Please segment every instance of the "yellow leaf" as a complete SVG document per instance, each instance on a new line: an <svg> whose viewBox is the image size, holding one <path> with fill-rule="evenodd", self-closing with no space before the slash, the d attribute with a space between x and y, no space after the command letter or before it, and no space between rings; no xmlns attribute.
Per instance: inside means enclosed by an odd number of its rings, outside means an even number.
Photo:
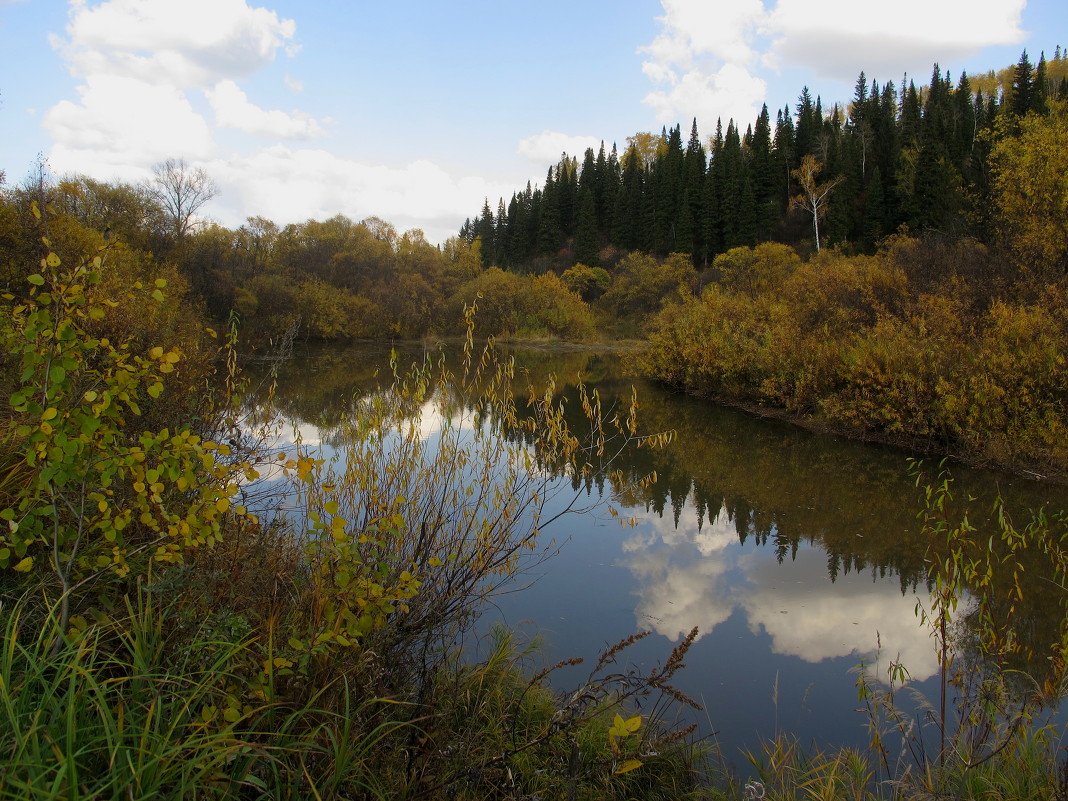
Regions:
<svg viewBox="0 0 1068 801"><path fill-rule="evenodd" d="M28 572L31 568L33 564L33 557L25 557L12 568L17 572Z"/></svg>
<svg viewBox="0 0 1068 801"><path fill-rule="evenodd" d="M156 360L160 359L164 355L164 350L161 346L157 346L150 349L149 354L149 358Z"/></svg>
<svg viewBox="0 0 1068 801"><path fill-rule="evenodd" d="M614 773L618 775L629 772L641 767L643 764L640 760L630 759L623 762L615 769Z"/></svg>
<svg viewBox="0 0 1068 801"><path fill-rule="evenodd" d="M47 421L55 418L58 413L57 409L53 407L49 407L42 415L41 419Z"/></svg>

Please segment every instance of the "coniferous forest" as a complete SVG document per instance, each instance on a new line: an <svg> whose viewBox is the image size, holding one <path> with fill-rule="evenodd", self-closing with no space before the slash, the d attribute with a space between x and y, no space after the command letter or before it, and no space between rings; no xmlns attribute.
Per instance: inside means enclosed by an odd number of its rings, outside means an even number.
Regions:
<svg viewBox="0 0 1068 801"><path fill-rule="evenodd" d="M753 122L717 120L713 136L705 138L694 120L687 135L679 124L656 135L640 133L628 138L626 149L587 149L581 161L566 154L548 172L542 187L522 189L493 210L488 203L459 232L466 241L481 240L482 264L525 273L565 269L575 262L594 267L632 250L663 257L675 252L689 254L697 268L709 265L718 253L771 240L788 244L806 253L817 247L812 205L817 205L819 247L836 246L853 253L873 253L881 239L905 227L913 234L993 242L998 234L991 152L998 141L1019 133L1019 121L1028 114L1048 115L1052 102L1068 100L1068 58L1058 47L1053 60L1033 65L1025 51L1016 66L974 78L962 73L956 81L936 64L927 86L871 81L861 71L850 103L828 107L805 86L794 109L763 110Z"/></svg>

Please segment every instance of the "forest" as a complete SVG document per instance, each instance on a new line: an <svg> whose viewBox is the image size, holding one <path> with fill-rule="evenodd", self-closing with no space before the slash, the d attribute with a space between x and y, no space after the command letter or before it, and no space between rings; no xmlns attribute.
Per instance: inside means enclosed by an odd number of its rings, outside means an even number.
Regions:
<svg viewBox="0 0 1068 801"><path fill-rule="evenodd" d="M1065 387L1068 176L1068 56L1059 49L1033 66L1025 52L1014 66L954 82L936 66L927 86L870 83L861 72L851 103L827 108L805 88L794 110L778 109L773 126L767 108L743 133L734 121L718 125L706 149L695 122L684 146L680 128L631 136L623 153L587 150L581 162L565 154L538 188L528 187L464 224L458 235L435 247L417 229L401 233L378 217L356 222L342 216L282 226L257 216L232 231L196 214L217 190L209 175L180 161L159 165L152 181L138 185L104 183L82 176L50 177L44 167L0 198L0 281L13 288L42 256L42 236L64 263L75 263L106 243L111 273L160 270L216 323L234 320L247 347L289 339L395 339L457 336L465 330L465 309L476 303L475 335L531 339L645 343L639 369L685 390L848 433L1052 477L1068 471ZM32 203L48 212L41 220L30 214Z"/></svg>
<svg viewBox="0 0 1068 801"><path fill-rule="evenodd" d="M936 64L927 86L871 82L861 71L850 103L828 107L805 86L794 109L777 109L773 121L766 104L757 119L742 130L743 121L717 121L713 137L705 142L694 119L686 141L679 125L655 135L643 132L628 138L624 152L587 149L581 161L565 154L537 189L529 186L491 209L488 199L480 214L461 228L462 239L481 242L482 263L520 272L562 271L575 264L611 267L623 252L640 251L662 258L674 252L690 255L697 270L708 266L719 253L772 240L790 245L805 256L821 246L837 246L848 253L874 253L881 239L906 227L913 235L959 239L969 237L990 245L997 238L999 215L996 165L991 157L999 141L1019 135L1018 121L1030 114L1046 116L1054 103L1068 99L1068 56L1058 49L1050 62L1043 55L1035 68L1024 51L1016 66L974 78L962 73L956 82Z"/></svg>

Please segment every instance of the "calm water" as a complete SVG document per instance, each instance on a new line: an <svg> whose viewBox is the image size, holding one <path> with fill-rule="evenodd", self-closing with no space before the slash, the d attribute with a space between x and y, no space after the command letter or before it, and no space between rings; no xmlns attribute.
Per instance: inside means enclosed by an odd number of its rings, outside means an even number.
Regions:
<svg viewBox="0 0 1068 801"><path fill-rule="evenodd" d="M662 452L643 450L624 454L621 467L633 477L655 470L659 480L644 493L609 499L636 525L624 528L604 512L567 516L542 534L560 553L517 580L516 591L500 596L479 624L483 632L496 620L543 640L542 659L546 664L577 655L593 661L602 648L642 629L654 633L624 653L625 661L646 667L665 659L672 646L695 625L700 632L677 686L705 705L705 713L693 713L705 733L714 734L728 756L782 729L815 744L865 744L865 719L859 712L853 669L863 661L872 677L885 677L890 661L904 663L920 691L937 698L935 641L916 615L917 604L930 605L924 562L926 546L917 517L919 494L907 472L908 452L821 435L692 399L624 374L617 355L515 350L520 372L538 384L552 371L562 383L580 376L606 400L629 398L632 386L638 390L642 431L676 430L678 440ZM276 408L299 428L306 444L329 441L339 418L355 398L385 383L388 346L307 349L280 366ZM1068 509L1068 490L995 473L953 468L957 498L971 497L972 520L981 526L998 491L1018 513L1042 506ZM1041 579L1039 563L1026 599L1024 635L1039 644L1057 635L1062 591ZM586 676L580 666L557 674L555 683L565 690ZM612 490L594 485L578 490L593 498ZM401 352L402 362L418 359L420 352ZM1040 671L1041 660L1022 668Z"/></svg>

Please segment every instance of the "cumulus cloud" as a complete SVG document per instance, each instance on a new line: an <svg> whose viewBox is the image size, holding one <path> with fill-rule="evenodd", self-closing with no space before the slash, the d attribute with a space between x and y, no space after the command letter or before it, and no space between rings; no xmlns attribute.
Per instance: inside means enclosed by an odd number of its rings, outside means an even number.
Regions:
<svg viewBox="0 0 1068 801"><path fill-rule="evenodd" d="M79 102L62 101L45 113L44 124L54 143L49 160L57 171L75 171L135 180L148 171L147 166L178 153L191 160L209 159L215 149L210 129L203 117L195 112L184 92L174 87L154 85L133 77L104 74L88 76L85 84L78 88Z"/></svg>
<svg viewBox="0 0 1068 801"><path fill-rule="evenodd" d="M72 0L66 40L54 39L53 44L67 60L77 75L106 73L181 87L210 85L224 78L234 79L248 76L273 60L277 50L295 34L295 23L264 8L251 8L242 0L186 0L179 4L170 0L112 0L90 7L85 0Z"/></svg>
<svg viewBox="0 0 1068 801"><path fill-rule="evenodd" d="M295 33L295 24L266 9L249 7L243 0L189 0L180 4L167 0L111 0L91 6L86 0L71 0L66 38L53 37L53 44L80 82L77 102L63 100L46 113L44 124L54 143L50 157L55 167L123 178L146 171L151 164L173 155L200 162L215 155L214 131L190 99L189 89L202 88L211 101L220 125L267 136L302 139L323 132L317 122L306 115L263 110L250 103L234 81L265 66Z"/></svg>
<svg viewBox="0 0 1068 801"><path fill-rule="evenodd" d="M518 145L518 153L523 156L540 165L550 163L555 164L565 152L569 155L581 159L587 148L591 148L597 153L602 141L593 136L577 136L546 130L539 134L528 137L520 141Z"/></svg>
<svg viewBox="0 0 1068 801"><path fill-rule="evenodd" d="M762 556L746 566L748 586L738 597L752 631L764 630L771 636L773 653L793 655L813 664L829 658L857 655L871 659L871 675L885 680L889 661L899 661L908 669L913 679L922 680L934 675L938 668L938 661L929 632L918 624L915 612L916 598L882 582L875 582L869 575L853 573L839 575L833 586L827 583L825 555L815 550L802 550L790 569L795 580L788 584L781 582L782 568L770 556Z"/></svg>
<svg viewBox="0 0 1068 801"><path fill-rule="evenodd" d="M430 242L439 242L457 233L456 208L479 208L485 197L497 197L513 190L512 185L496 184L479 177L457 176L426 160L419 160L397 167L370 164L341 157L319 148L294 148L277 143L249 155L237 155L210 163L208 169L224 188L215 205L228 216L227 224L239 224L243 218L242 209L255 208L259 214L282 224L314 218L321 219L341 213L358 220L373 215L389 220L400 230L415 227L421 228Z"/></svg>
<svg viewBox="0 0 1068 801"><path fill-rule="evenodd" d="M752 39L765 23L767 13L761 0L743 0L727 2L708 2L704 0L662 0L665 15L657 18L662 30L651 44L641 50L649 56L643 63L643 72L656 84L663 86L646 95L644 102L655 110L658 121L668 122L695 117L705 120L734 118L740 120L755 117L766 88L765 82L751 73L750 68L758 59Z"/></svg>
<svg viewBox="0 0 1068 801"><path fill-rule="evenodd" d="M1019 43L1024 37L1020 19L1027 0L945 0L936 4L925 0L904 0L891 10L881 3L839 0L661 0L665 14L657 19L662 30L651 44L641 50L646 56L642 70L657 87L644 98L662 123L686 119L713 120L718 118L748 121L755 117L766 93L766 81L759 76L762 69L810 68L823 77L850 82L862 68L872 75L899 76L905 71L925 77L933 62L964 58L988 46Z"/></svg>
<svg viewBox="0 0 1068 801"><path fill-rule="evenodd" d="M80 172L106 180L138 181L149 177L152 164L173 156L207 169L223 190L211 204L210 213L226 225L239 226L249 214L264 215L282 224L343 213L357 220L374 214L390 220L398 229L421 228L431 242L455 235L462 220L457 209L478 209L485 197L508 195L515 187L450 173L424 159L396 166L377 166L312 148L294 148L276 142L323 137L325 122L302 112L263 108L247 95L241 81L271 64L281 53L290 58L299 52L294 21L241 0L107 0L70 0L68 23L63 37L53 37L52 43L78 81L77 98L60 101L45 114L44 125L52 140L50 162L58 172ZM288 73L283 80L290 91L299 92L304 87Z"/></svg>
<svg viewBox="0 0 1068 801"><path fill-rule="evenodd" d="M670 88L651 92L644 98L644 102L655 110L658 121L665 123L684 119L712 120L721 119L725 122L732 118L741 125L755 118L759 112L759 106L766 92L766 82L752 74L743 67L733 64L726 64L715 73L707 74L698 69L693 69L680 76L672 74L669 80Z"/></svg>
<svg viewBox="0 0 1068 801"><path fill-rule="evenodd" d="M299 112L288 113L277 110L265 110L251 103L244 92L231 80L225 80L204 92L215 113L216 123L219 127L236 129L249 134L270 138L291 139L305 139L323 135L324 131L317 120L306 114Z"/></svg>

